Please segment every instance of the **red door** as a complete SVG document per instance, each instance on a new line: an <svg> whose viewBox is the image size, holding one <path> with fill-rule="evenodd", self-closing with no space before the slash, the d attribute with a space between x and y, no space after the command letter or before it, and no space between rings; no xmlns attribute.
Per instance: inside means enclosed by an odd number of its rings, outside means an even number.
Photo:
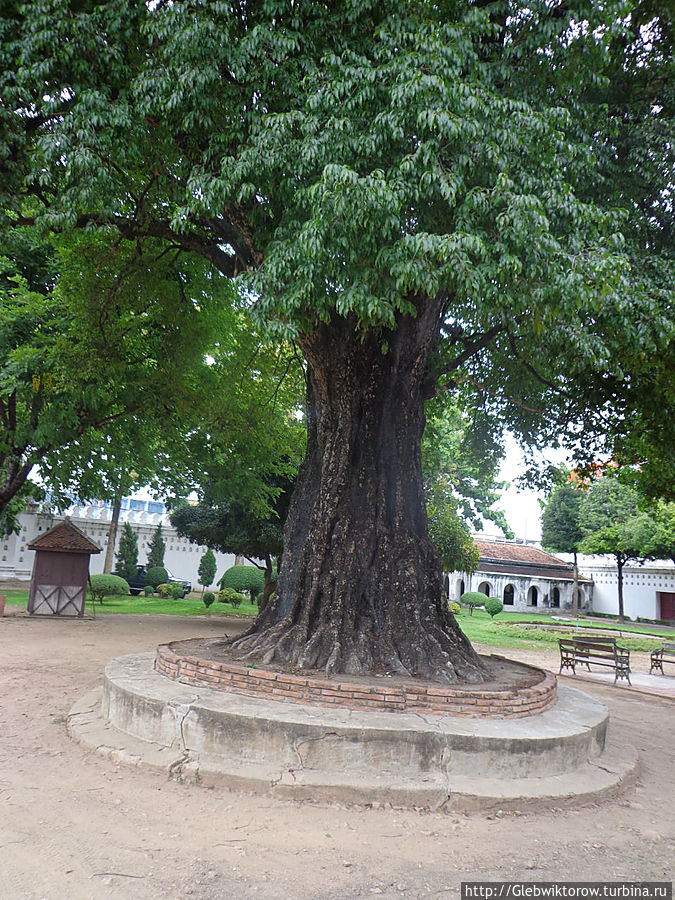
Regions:
<svg viewBox="0 0 675 900"><path fill-rule="evenodd" d="M675 593L669 592L659 592L660 606L660 618L664 620L675 620Z"/></svg>

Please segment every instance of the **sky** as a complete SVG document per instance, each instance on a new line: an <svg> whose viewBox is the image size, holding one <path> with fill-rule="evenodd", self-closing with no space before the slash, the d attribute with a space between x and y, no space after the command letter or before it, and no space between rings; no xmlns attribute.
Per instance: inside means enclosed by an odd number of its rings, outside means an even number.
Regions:
<svg viewBox="0 0 675 900"><path fill-rule="evenodd" d="M507 520L517 539L538 541L541 537L541 526L540 519L541 511L540 500L546 499L543 492L525 489L516 483L518 478L525 473L526 467L523 452L513 437L507 435L505 443L505 456L500 467L499 479L512 483L511 487L503 493L496 506L506 514ZM541 452L542 459L548 462L562 463L566 460L564 452L547 448ZM486 523L486 527L482 533L488 536L504 537L501 532L493 523Z"/></svg>

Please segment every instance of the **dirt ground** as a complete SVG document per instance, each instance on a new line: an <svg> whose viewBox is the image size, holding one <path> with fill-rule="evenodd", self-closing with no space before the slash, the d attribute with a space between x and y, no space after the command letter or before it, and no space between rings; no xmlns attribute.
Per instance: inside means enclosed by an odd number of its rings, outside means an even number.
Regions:
<svg viewBox="0 0 675 900"><path fill-rule="evenodd" d="M640 751L640 780L619 799L575 810L550 809L535 813L453 813L302 803L177 783L155 773L117 764L77 745L66 735L65 718L73 702L101 681L104 663L120 654L150 650L162 641L222 634L222 619L116 616L78 621L43 620L14 616L0 620L0 900L53 900L87 898L231 900L253 897L289 900L457 896L462 881L671 881L675 853L675 789L673 779L675 736L675 701L586 681L582 688L609 706L612 726ZM505 654L557 670L556 652L512 652Z"/></svg>

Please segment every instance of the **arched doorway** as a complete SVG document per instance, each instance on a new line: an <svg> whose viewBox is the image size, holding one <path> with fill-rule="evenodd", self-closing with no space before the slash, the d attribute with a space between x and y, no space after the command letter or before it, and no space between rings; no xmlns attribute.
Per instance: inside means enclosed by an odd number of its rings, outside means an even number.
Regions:
<svg viewBox="0 0 675 900"><path fill-rule="evenodd" d="M483 594L488 597L491 595L491 585L487 582L482 582L478 588L478 592Z"/></svg>
<svg viewBox="0 0 675 900"><path fill-rule="evenodd" d="M509 584L504 588L503 597L503 601L504 605L514 605L515 591L513 585Z"/></svg>
<svg viewBox="0 0 675 900"><path fill-rule="evenodd" d="M465 592L465 583L463 579L459 579L456 584L456 599L459 600Z"/></svg>
<svg viewBox="0 0 675 900"><path fill-rule="evenodd" d="M554 587L551 593L551 608L560 608L560 592L558 588Z"/></svg>
<svg viewBox="0 0 675 900"><path fill-rule="evenodd" d="M528 591L527 598L528 605L534 607L538 606L538 591L535 586L531 586Z"/></svg>

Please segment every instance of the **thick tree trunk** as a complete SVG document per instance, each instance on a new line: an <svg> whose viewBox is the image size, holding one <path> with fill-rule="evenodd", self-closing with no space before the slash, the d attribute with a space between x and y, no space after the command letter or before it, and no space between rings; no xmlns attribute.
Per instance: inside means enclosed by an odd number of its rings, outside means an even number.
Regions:
<svg viewBox="0 0 675 900"><path fill-rule="evenodd" d="M428 538L422 483L420 443L424 425L424 394L427 356L437 333L439 308L429 301L416 318L403 317L396 331L382 333L358 332L350 320L336 319L300 339L308 366L308 448L293 497L284 532L284 563L274 596L249 633L230 645L238 658L335 673L412 675L447 683L483 680L484 674L478 658L448 611L447 598L442 596L442 565Z"/></svg>

